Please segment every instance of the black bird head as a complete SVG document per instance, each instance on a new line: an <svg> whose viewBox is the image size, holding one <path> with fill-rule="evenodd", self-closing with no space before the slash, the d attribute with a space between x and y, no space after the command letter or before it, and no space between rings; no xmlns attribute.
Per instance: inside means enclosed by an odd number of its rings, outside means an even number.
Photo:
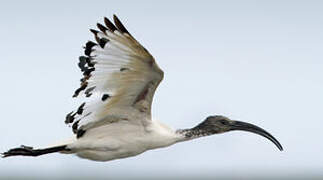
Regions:
<svg viewBox="0 0 323 180"><path fill-rule="evenodd" d="M218 116L211 116L195 127L189 130L184 130L183 132L187 131L186 132L185 135L188 138L192 138L211 135L214 134L218 134L236 130L245 131L246 131L260 135L266 138L275 144L278 148L278 149L282 151L283 149L282 145L272 135L263 129L255 125L248 123L240 121L231 120L228 118L224 116L216 115Z"/></svg>

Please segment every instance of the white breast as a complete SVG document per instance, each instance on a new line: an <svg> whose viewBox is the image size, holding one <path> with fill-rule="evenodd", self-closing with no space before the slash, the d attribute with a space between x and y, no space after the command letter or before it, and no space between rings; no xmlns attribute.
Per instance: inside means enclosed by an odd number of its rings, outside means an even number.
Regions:
<svg viewBox="0 0 323 180"><path fill-rule="evenodd" d="M79 157L99 161L107 161L115 159L123 158L137 155L146 151L152 149L169 146L175 143L179 138L172 129L164 125L157 121L151 121L150 125L143 126L136 124L132 124L127 121L120 121L120 122L94 128L87 131L85 135L74 143L68 147L79 156Z"/></svg>

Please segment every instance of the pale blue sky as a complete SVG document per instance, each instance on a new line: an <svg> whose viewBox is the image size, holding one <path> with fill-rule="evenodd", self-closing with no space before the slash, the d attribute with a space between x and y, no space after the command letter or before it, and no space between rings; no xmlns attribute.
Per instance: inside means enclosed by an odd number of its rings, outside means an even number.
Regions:
<svg viewBox="0 0 323 180"><path fill-rule="evenodd" d="M48 144L72 135L71 130L63 123L65 115L77 106L78 102L70 98L78 86L81 75L77 67L78 56L82 54L82 47L87 40L92 39L92 35L88 30L105 16L112 17L113 13L117 14L127 28L153 55L165 73L165 79L156 93L153 110L154 117L176 128L192 127L209 115L219 114L256 124L271 132L284 146L285 151L280 153L270 141L253 134L237 132L214 136L176 145L165 149L150 151L133 158L103 163L92 162L75 157L57 154L36 158L16 158L0 159L0 177L6 174L19 173L32 175L61 177L82 175L106 177L145 176L166 175L175 176L193 175L214 177L232 174L236 177L263 174L294 174L321 173L323 166L323 130L322 108L323 104L323 1L197 1L193 2L183 1L94 1L12 1L2 2L0 8L0 42L2 87L0 91L1 124L0 131L0 152L21 144L37 146Z"/></svg>

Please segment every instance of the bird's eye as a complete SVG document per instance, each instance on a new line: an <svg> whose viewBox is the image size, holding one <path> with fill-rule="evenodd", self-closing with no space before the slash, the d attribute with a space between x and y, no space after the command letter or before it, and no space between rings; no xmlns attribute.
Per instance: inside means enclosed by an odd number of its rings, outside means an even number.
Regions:
<svg viewBox="0 0 323 180"><path fill-rule="evenodd" d="M224 120L220 120L220 123L223 125L227 125L228 123L228 121Z"/></svg>

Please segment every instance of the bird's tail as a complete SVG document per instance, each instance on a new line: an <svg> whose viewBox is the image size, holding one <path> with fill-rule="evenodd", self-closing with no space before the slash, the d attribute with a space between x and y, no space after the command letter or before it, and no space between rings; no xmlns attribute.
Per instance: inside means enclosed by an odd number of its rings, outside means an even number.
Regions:
<svg viewBox="0 0 323 180"><path fill-rule="evenodd" d="M56 146L47 148L39 149L35 149L32 147L30 147L22 145L21 147L10 149L9 151L2 153L2 156L3 158L13 156L38 156L46 154L58 152L69 151L67 148L67 145Z"/></svg>

